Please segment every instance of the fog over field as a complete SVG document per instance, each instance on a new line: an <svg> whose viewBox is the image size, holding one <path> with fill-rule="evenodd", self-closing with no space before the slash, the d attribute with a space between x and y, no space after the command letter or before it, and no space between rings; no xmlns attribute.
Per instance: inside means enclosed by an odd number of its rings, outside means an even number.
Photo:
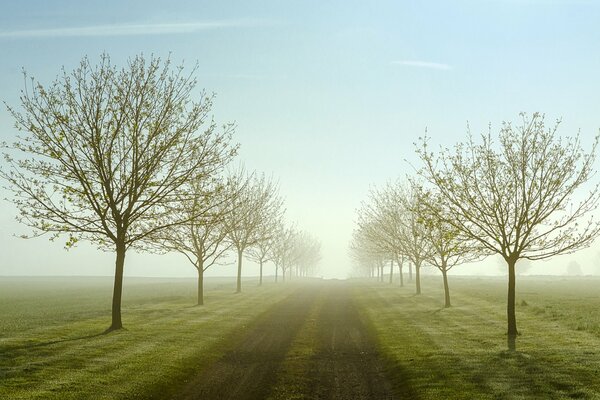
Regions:
<svg viewBox="0 0 600 400"><path fill-rule="evenodd" d="M241 144L238 158L248 169L262 171L278 181L289 219L322 240L321 275L343 278L351 272L348 247L358 208L371 187L412 173L418 163L413 144L427 130L433 145L450 146L465 137L467 120L474 134L499 129L501 121L512 121L520 111L545 113L548 120L564 119L558 134L573 135L580 129L583 146L589 146L600 125L597 112L600 83L597 76L600 60L595 50L600 34L597 25L600 7L593 1L526 0L395 2L261 2L260 6L245 1L215 2L173 1L167 9L154 1L108 2L97 5L65 0L54 2L29 1L5 3L0 18L0 95L7 104L16 107L20 90L24 87L21 68L46 85L59 74L62 65L68 71L74 68L85 54L95 63L103 51L118 65L138 53L171 58L176 65L184 61L187 67L198 61L198 88L217 93L213 110L217 123L236 122L235 141ZM83 243L65 253L61 239L53 243L43 237L25 241L12 237L27 230L13 221L17 210L8 202L0 208L1 275L113 275L113 257ZM125 274L133 276L194 276L184 259L178 255L157 256L129 252ZM571 261L580 264L582 274L598 274L598 243L589 249L545 262L534 262L527 274L566 274ZM502 274L495 260L489 259L480 265L456 267L455 274ZM10 142L16 133L10 113L0 109L0 139ZM209 269L208 276L235 275L234 256L230 265ZM245 269L244 274L257 275L257 266ZM274 273L270 264L265 273Z"/></svg>
<svg viewBox="0 0 600 400"><path fill-rule="evenodd" d="M600 399L600 78L600 1L585 0L400 0L362 1L202 0L52 1L3 1L0 11L0 399L31 400L195 399L278 400Z"/></svg>

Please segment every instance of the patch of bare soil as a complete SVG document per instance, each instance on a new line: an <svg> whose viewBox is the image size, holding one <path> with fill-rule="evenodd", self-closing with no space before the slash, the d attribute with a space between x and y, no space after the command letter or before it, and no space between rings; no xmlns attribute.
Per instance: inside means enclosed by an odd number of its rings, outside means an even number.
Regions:
<svg viewBox="0 0 600 400"><path fill-rule="evenodd" d="M380 400L412 397L396 397L391 383L386 376L386 366L377 352L375 343L361 320L359 313L353 302L351 289L345 284L341 283L336 285L331 285L327 288L328 292L317 321L318 333L318 348L311 361L309 392L305 397L311 399L330 399L349 400L372 399Z"/></svg>
<svg viewBox="0 0 600 400"><path fill-rule="evenodd" d="M409 385L401 367L387 363L377 351L374 337L363 321L352 299L352 287L344 282L334 282L327 284L310 286L300 290L276 306L253 324L237 345L220 359L189 382L175 399L232 399L267 399L277 381L277 375L294 339L309 316L311 308L317 297L322 301L316 320L317 327L314 352L301 362L307 366L308 375L303 388L295 388L302 393L288 392L289 396L298 399L327 400L331 399L350 400L370 399L377 400L418 398Z"/></svg>
<svg viewBox="0 0 600 400"><path fill-rule="evenodd" d="M280 303L254 323L235 348L227 353L219 360L191 380L175 398L188 400L195 399L211 400L216 399L228 399L245 400L264 399L268 396L275 381L277 372L281 363L285 357L291 343L305 320L319 289L315 287L308 287L295 293Z"/></svg>

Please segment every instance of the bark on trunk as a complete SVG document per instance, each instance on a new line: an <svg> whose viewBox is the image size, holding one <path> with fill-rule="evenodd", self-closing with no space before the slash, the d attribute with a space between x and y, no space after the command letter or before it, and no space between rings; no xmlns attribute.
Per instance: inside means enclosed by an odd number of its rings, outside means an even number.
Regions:
<svg viewBox="0 0 600 400"><path fill-rule="evenodd" d="M417 295L421 294L420 272L421 263L422 262L417 262L419 263L415 263L415 275L416 289L416 293Z"/></svg>
<svg viewBox="0 0 600 400"><path fill-rule="evenodd" d="M391 262L390 269L389 283L392 284L393 282L393 275L394 265L394 261L392 258Z"/></svg>
<svg viewBox="0 0 600 400"><path fill-rule="evenodd" d="M516 285L516 277L515 268L516 260L508 260L508 291L507 314L509 345L509 350L514 350L514 348L511 348L511 338L514 346L514 341L518 333L517 328L515 308L516 292L515 293Z"/></svg>
<svg viewBox="0 0 600 400"><path fill-rule="evenodd" d="M197 305L202 305L204 304L204 300L203 295L204 295L203 284L203 276L204 270L202 265L201 264L198 268L197 266L198 275L197 292L198 296L197 301Z"/></svg>
<svg viewBox="0 0 600 400"><path fill-rule="evenodd" d="M260 269L259 282L259 286L262 286L263 278L263 262L264 261L260 260Z"/></svg>
<svg viewBox="0 0 600 400"><path fill-rule="evenodd" d="M446 268L444 267L442 270L444 287L445 297L445 303L444 308L448 308L451 307L451 306L448 281Z"/></svg>
<svg viewBox="0 0 600 400"><path fill-rule="evenodd" d="M237 282L236 293L240 293L242 291L241 282L242 259L242 254L243 252L240 248L238 251L238 261L237 278Z"/></svg>
<svg viewBox="0 0 600 400"><path fill-rule="evenodd" d="M122 324L121 313L122 291L123 283L124 263L126 252L126 248L124 240L117 242L116 249L115 276L114 281L112 305L112 322L110 327L106 331L106 333L123 328Z"/></svg>

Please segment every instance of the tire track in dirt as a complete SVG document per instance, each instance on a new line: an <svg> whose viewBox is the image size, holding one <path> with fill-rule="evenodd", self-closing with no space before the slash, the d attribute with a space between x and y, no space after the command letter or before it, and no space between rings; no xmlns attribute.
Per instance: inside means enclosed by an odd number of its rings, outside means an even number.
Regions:
<svg viewBox="0 0 600 400"><path fill-rule="evenodd" d="M226 353L221 359L210 365L197 376L192 378L186 386L173 398L184 400L201 399L205 400L222 399L250 400L267 398L277 377L277 372L288 351L292 341L302 326L322 285L311 285L298 290L289 297L278 304L254 323L233 350Z"/></svg>
<svg viewBox="0 0 600 400"><path fill-rule="evenodd" d="M304 398L318 400L350 400L371 399L376 400L399 399L416 399L415 393L406 386L406 382L391 382L387 375L398 376L398 368L394 367L393 374L378 352L374 338L363 322L352 298L352 289L349 284L341 282L337 284L333 283L328 286L325 300L317 319L317 349L310 362L307 392Z"/></svg>

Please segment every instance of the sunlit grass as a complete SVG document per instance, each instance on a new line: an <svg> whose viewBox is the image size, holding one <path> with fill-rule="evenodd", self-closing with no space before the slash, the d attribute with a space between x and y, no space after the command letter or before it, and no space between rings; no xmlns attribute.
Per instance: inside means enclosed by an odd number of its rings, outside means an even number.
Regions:
<svg viewBox="0 0 600 400"><path fill-rule="evenodd" d="M0 399L68 399L165 398L188 378L218 357L235 342L234 335L243 333L245 326L273 304L284 298L294 289L293 285L279 285L269 284L257 289L255 282L247 282L244 293L234 294L233 281L208 281L205 306L195 306L195 280L128 279L125 283L123 307L123 319L126 330L101 336L110 323L111 280L102 278L0 278Z"/></svg>
<svg viewBox="0 0 600 400"><path fill-rule="evenodd" d="M600 398L600 283L598 278L572 278L520 277L518 281L518 299L517 318L521 334L517 340L517 352L507 352L506 319L506 281L499 278L452 278L451 285L453 308L443 309L443 294L439 277L426 276L423 294L415 297L412 286L403 288L381 284L357 285L355 292L363 312L377 333L382 351L392 362L407 370L409 383L426 399L519 399Z"/></svg>
<svg viewBox="0 0 600 400"><path fill-rule="evenodd" d="M277 381L273 388L268 400L292 400L307 399L306 393L306 388L309 383L310 363L311 358L314 357L317 351L317 322L318 314L323 306L323 293L321 292L312 307L305 322L292 343L284 361L280 368Z"/></svg>

